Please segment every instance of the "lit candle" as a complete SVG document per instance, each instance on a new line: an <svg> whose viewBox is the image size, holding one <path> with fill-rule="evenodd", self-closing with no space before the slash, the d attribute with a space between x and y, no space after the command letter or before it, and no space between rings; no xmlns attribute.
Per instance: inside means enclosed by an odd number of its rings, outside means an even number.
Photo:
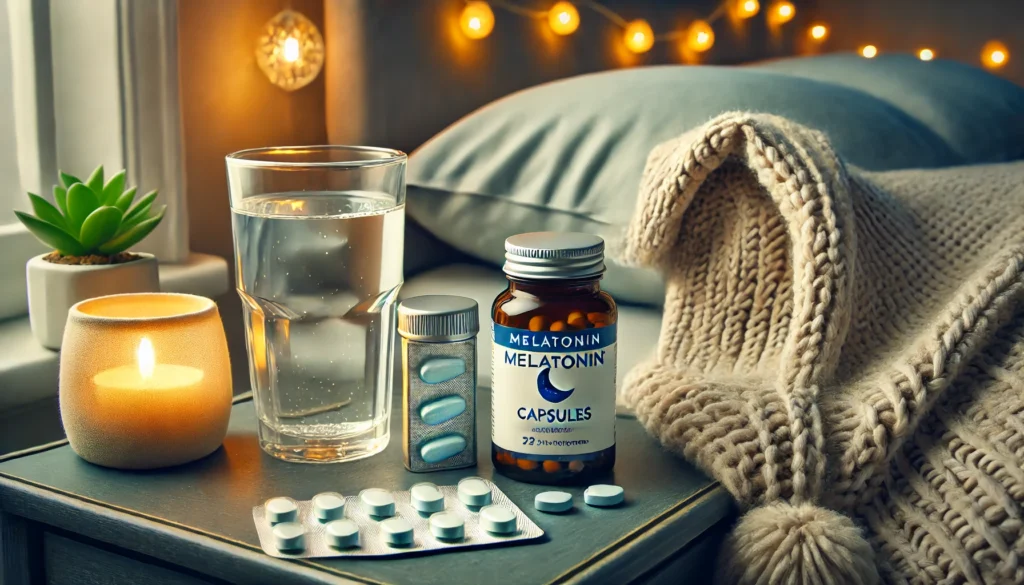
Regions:
<svg viewBox="0 0 1024 585"><path fill-rule="evenodd" d="M173 440L175 436L185 438L208 426L211 412L208 403L211 397L209 388L204 383L203 370L189 366L157 363L152 343L148 337L142 337L136 352L136 363L103 370L93 377L95 416L103 416L109 428L131 435L139 433L150 436L159 433L163 439Z"/></svg>
<svg viewBox="0 0 1024 585"><path fill-rule="evenodd" d="M110 467L140 469L178 465L206 456L219 448L226 434L231 408L232 388L226 340L215 303L207 298L165 292L101 297L84 301L71 308L61 355L60 380L60 404L62 420L71 448L87 461Z"/></svg>

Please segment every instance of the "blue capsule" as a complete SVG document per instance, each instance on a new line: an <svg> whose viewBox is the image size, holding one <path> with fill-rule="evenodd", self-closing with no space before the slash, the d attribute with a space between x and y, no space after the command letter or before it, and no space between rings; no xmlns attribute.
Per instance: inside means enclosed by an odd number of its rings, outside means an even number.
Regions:
<svg viewBox="0 0 1024 585"><path fill-rule="evenodd" d="M460 358L434 358L422 363L419 369L419 376L422 381L428 384L438 384L453 379L466 372L466 364L464 360Z"/></svg>
<svg viewBox="0 0 1024 585"><path fill-rule="evenodd" d="M466 400L460 396L453 395L437 399L429 402L421 406L419 410L419 414L422 421L428 425L438 425L450 420L463 413L466 409Z"/></svg>
<svg viewBox="0 0 1024 585"><path fill-rule="evenodd" d="M467 445L466 439L460 435L452 434L433 439L425 443L420 446L420 455L424 462L428 463L438 463L459 454L464 451Z"/></svg>

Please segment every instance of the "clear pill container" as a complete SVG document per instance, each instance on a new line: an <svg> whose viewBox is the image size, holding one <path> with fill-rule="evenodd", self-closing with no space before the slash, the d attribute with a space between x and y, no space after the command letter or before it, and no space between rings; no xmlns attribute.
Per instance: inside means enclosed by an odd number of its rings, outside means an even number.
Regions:
<svg viewBox="0 0 1024 585"><path fill-rule="evenodd" d="M474 466L476 462L476 337L479 327L478 305L474 300L464 297L444 295L426 295L403 300L398 309L398 331L401 337L401 353L403 373L403 442L405 467L414 472L421 472Z"/></svg>

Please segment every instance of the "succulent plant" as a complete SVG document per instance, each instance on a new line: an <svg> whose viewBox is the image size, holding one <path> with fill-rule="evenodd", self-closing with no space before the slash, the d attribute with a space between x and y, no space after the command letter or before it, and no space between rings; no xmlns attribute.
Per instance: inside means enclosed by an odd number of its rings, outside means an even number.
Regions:
<svg viewBox="0 0 1024 585"><path fill-rule="evenodd" d="M145 238L162 220L167 206L152 213L152 205L157 195L157 190L149 192L132 206L136 192L135 186L124 191L126 174L123 170L114 175L105 184L102 164L84 182L72 175L60 171L62 185L54 185L53 193L57 206L36 194L28 193L35 214L14 211L18 218L33 235L45 244L54 248L59 254L67 256L82 256L95 255L112 256L125 251Z"/></svg>

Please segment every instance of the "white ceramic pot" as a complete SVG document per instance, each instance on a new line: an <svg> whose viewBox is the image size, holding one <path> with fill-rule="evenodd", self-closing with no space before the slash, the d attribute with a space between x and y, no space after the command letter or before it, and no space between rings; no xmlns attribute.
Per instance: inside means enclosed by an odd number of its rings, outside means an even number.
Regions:
<svg viewBox="0 0 1024 585"><path fill-rule="evenodd" d="M160 292L158 265L156 258L150 254L140 253L141 258L127 263L104 265L66 265L51 263L43 260L44 255L33 257L27 264L27 283L30 323L34 335L42 346L52 349L60 349L69 310L73 305L83 300L108 295L124 293Z"/></svg>

